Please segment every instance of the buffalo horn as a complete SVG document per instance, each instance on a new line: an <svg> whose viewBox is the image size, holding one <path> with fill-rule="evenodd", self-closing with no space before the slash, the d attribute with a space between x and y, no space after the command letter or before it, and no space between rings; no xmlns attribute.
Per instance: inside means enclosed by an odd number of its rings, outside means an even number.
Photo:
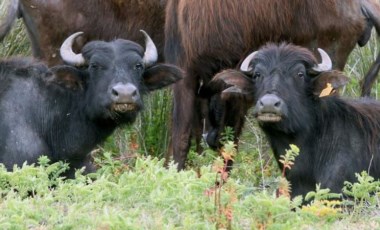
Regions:
<svg viewBox="0 0 380 230"><path fill-rule="evenodd" d="M321 72L328 71L332 69L332 62L329 56L323 49L319 48L318 49L318 50L320 54L322 60L321 63L312 68L313 70L317 72Z"/></svg>
<svg viewBox="0 0 380 230"><path fill-rule="evenodd" d="M157 48L156 47L154 43L150 37L144 30L140 30L144 35L146 44L145 51L143 59L145 66L150 66L157 62L158 56Z"/></svg>
<svg viewBox="0 0 380 230"><path fill-rule="evenodd" d="M245 72L253 70L249 67L249 65L254 56L256 55L257 51L255 51L253 52L245 58L240 67L241 72L242 71L246 71Z"/></svg>
<svg viewBox="0 0 380 230"><path fill-rule="evenodd" d="M77 54L73 52L72 48L75 38L84 33L82 32L77 32L71 35L67 38L66 39L61 46L60 50L60 54L63 60L67 63L71 65L80 66L84 64L85 64L85 60L81 53Z"/></svg>

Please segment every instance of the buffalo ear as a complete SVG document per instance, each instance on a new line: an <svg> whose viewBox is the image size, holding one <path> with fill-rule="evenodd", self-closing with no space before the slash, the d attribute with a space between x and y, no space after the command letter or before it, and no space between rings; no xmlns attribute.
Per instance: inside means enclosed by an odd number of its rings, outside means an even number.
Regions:
<svg viewBox="0 0 380 230"><path fill-rule="evenodd" d="M84 83L82 77L81 71L74 67L70 66L63 65L61 66L56 66L49 69L52 73L52 75L48 78L48 82L57 84L69 89L74 90L76 90L83 89L83 85Z"/></svg>
<svg viewBox="0 0 380 230"><path fill-rule="evenodd" d="M323 90L324 90L328 87L331 87L331 93L329 94L327 95L333 94L335 94L340 88L344 86L349 82L349 78L339 71L334 70L332 71L328 71L324 72L314 78L313 83L313 91L314 95L318 96L322 96L321 94Z"/></svg>
<svg viewBox="0 0 380 230"><path fill-rule="evenodd" d="M232 69L227 69L215 75L211 81L206 86L204 91L206 91L210 94L217 94L221 93L222 97L226 96L230 94L248 94L253 92L253 87L252 89L253 83L247 75L240 71Z"/></svg>
<svg viewBox="0 0 380 230"><path fill-rule="evenodd" d="M178 67L173 65L165 64L158 64L153 66L146 69L143 75L143 79L145 86L149 89L147 90L151 91L162 88L176 82L177 81L183 78L184 74L184 72Z"/></svg>

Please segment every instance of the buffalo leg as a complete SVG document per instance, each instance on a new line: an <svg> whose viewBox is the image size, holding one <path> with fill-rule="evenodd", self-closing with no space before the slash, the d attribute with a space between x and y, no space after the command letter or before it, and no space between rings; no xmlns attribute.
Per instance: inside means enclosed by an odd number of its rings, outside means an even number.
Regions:
<svg viewBox="0 0 380 230"><path fill-rule="evenodd" d="M380 54L372 65L370 69L367 73L363 80L361 88L362 94L361 92L361 96L370 96L372 86L375 80L376 80L377 74L380 68Z"/></svg>
<svg viewBox="0 0 380 230"><path fill-rule="evenodd" d="M178 164L178 170L181 170L185 168L185 163L189 149L190 145L190 141L192 129L192 125L194 120L195 106L195 86L194 79L191 79L188 75L184 79L176 83L173 87L174 98L173 111L172 136L172 140L173 156L174 162Z"/></svg>
<svg viewBox="0 0 380 230"><path fill-rule="evenodd" d="M92 158L91 154L89 154L83 159L72 159L68 160L69 166L70 167L69 170L64 173L64 177L65 176L68 178L74 179L75 177L75 171L84 167L83 175L84 174L86 174L91 173L96 171L96 167L94 166L92 162Z"/></svg>

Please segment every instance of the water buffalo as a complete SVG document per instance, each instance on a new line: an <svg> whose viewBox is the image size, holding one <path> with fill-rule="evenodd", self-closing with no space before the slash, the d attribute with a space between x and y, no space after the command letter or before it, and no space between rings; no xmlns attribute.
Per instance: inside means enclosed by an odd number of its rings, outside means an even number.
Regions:
<svg viewBox="0 0 380 230"><path fill-rule="evenodd" d="M316 48L321 47L331 56L334 68L342 70L350 53L357 44L365 45L369 38L373 27L380 33L380 7L377 0L348 0L343 2L339 0L311 0L307 1L283 0L260 1L262 0L243 1L237 0L223 1L207 0L203 1L191 0L168 0L166 8L165 35L165 49L164 54L167 62L181 66L186 71L186 77L174 85L174 101L172 139L172 150L174 161L178 163L178 169L183 169L190 145L191 137L195 137L198 143L203 129L202 119L211 120L211 127L207 141L214 146L218 145L220 133L224 129L225 123L213 124L212 118L208 118L207 114L223 111L223 104L238 105L240 100L244 104L248 99L243 97L238 100L227 99L227 102L215 97L206 97L210 94L202 86L206 85L214 75L224 69L236 68L247 54L269 41L276 42L286 41L307 47L318 55ZM220 122L228 122L230 126L235 127L235 138L236 142L244 121L244 114L246 109L236 107L237 117L220 116L224 119L213 121ZM365 91L369 92L371 81L366 81L376 77L380 64L379 58L366 78ZM209 112L210 103L217 108Z"/></svg>
<svg viewBox="0 0 380 230"><path fill-rule="evenodd" d="M0 65L0 161L10 170L14 164L20 165L24 162L35 163L40 155L47 155L53 162L61 160L69 163L71 168L67 175L72 176L75 169L86 166L86 171L92 171L89 152L98 144L110 136L115 128L119 126L132 123L143 106L142 95L150 91L169 85L182 77L182 71L175 66L157 63L157 50L151 38L143 31L146 39L146 49L132 41L120 39L108 42L102 41L94 41L87 43L79 54L74 53L71 46L75 38L81 34L80 32L69 36L62 45L60 52L63 59L69 65L59 65L49 68L46 64L34 61L28 58L3 60Z"/></svg>
<svg viewBox="0 0 380 230"><path fill-rule="evenodd" d="M309 191L314 190L316 184L320 183L322 188L330 188L332 192L340 192L344 181L356 181L355 173L366 171L375 178L380 179L380 102L369 98L355 99L343 98L332 92L347 83L348 78L338 71L331 71L331 61L328 55L321 50L323 62L317 65L317 59L308 49L290 44L269 44L247 56L241 67L241 71L232 70L217 75L210 83L210 90L224 94L242 94L252 99L254 106L253 114L258 121L259 125L267 137L279 166L282 170L283 165L279 160L291 143L296 145L301 149L291 170L286 170L286 178L292 183L292 197L299 195L305 195Z"/></svg>
<svg viewBox="0 0 380 230"><path fill-rule="evenodd" d="M349 54L356 44L365 45L369 38L373 27L380 31L380 8L377 0L350 0L343 3L338 0L315 0L307 1L279 0L263 1L255 0L242 2L237 0L225 1L208 0L204 1L186 0L142 0L138 1L128 0L112 0L108 1L96 0L59 0L51 1L29 0L11 0L6 20L0 26L0 40L9 30L17 15L23 19L30 37L34 56L46 61L51 66L62 62L58 53L61 42L70 34L79 30L85 32L84 36L75 40L73 45L76 52L88 41L95 39L109 40L119 37L141 42L134 28L144 28L157 44L160 59L164 51L166 61L184 68L188 76L174 87L174 105L172 127L172 151L179 168L183 170L192 135L199 142L203 128L201 119L212 120L206 114L221 111L225 104L236 104L236 99L225 101L215 98L206 98L197 92L204 92L200 86L206 84L214 74L223 69L236 67L246 54L268 41L291 41L314 50L318 47L324 48L331 56L335 67L343 69ZM211 124L208 139L209 145L218 146L220 133L226 125L234 127L236 140L244 123L245 108L237 108L239 117L224 116L220 122L227 123ZM380 57L374 64L365 79L363 86L363 94L369 94L372 83L376 76L380 66ZM216 110L208 112L210 100L215 106ZM165 26L165 33L161 30Z"/></svg>
<svg viewBox="0 0 380 230"><path fill-rule="evenodd" d="M38 58L46 62L50 66L63 63L59 53L60 47L65 38L76 31L82 31L85 33L76 39L73 45L74 51L80 51L84 44L92 40L100 40L109 41L115 38L122 38L131 40L143 45L144 41L136 28L140 28L146 31L155 42L159 55L159 60L163 60L162 56L164 41L164 34L165 0L143 0L139 1L133 0L83 0L79 1L75 0L58 0L52 1L30 0L9 0L7 14L4 22L0 22L0 41L8 33L17 16L22 18L27 30L32 46L33 56Z"/></svg>

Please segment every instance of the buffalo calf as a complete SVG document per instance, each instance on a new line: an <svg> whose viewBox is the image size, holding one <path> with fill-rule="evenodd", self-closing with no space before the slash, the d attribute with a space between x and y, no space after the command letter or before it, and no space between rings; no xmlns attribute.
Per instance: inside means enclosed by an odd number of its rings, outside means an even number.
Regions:
<svg viewBox="0 0 380 230"><path fill-rule="evenodd" d="M219 145L218 133L228 125L235 129L235 141L244 120L232 118L222 114L222 104L218 109L218 99L210 98L204 98L198 93L204 85L208 83L214 75L224 69L236 68L250 51L258 48L267 42L291 42L308 48L317 54L317 48L322 47L330 55L335 68L342 70L350 53L358 43L361 46L365 45L370 37L372 28L376 28L378 34L380 34L380 6L378 0L347 0L343 2L339 0L311 0L305 1L283 0L252 0L248 1L236 0L223 1L213 0L167 0L165 23L165 40L164 55L167 62L178 65L186 71L186 77L174 84L173 89L174 104L173 109L172 143L171 150L174 160L178 165L178 169L184 169L192 137L196 140L197 150L201 150L199 143L203 124L208 123L207 110L212 109L212 113L217 112L222 119L216 120L219 124L211 124L214 128L209 131L209 142ZM363 83L363 95L368 95L379 70L380 64L380 53L378 59L373 64ZM240 116L244 109L235 112Z"/></svg>
<svg viewBox="0 0 380 230"><path fill-rule="evenodd" d="M35 163L40 155L47 155L53 162L61 160L70 163L71 169L67 176L72 176L75 168L87 166L86 171L92 171L88 153L98 144L105 140L113 131L118 126L132 123L143 106L143 102L141 96L149 91L161 88L175 82L182 77L182 71L174 66L157 63L157 51L153 42L143 30L147 44L145 49L133 41L119 39L110 42L94 41L87 43L79 54L75 54L71 48L73 40L82 33L73 34L65 40L60 51L63 59L69 65L62 65L49 68L44 64L26 58L22 59L11 59L0 62L0 162L4 164L10 171L14 164L20 165L24 162Z"/></svg>
<svg viewBox="0 0 380 230"><path fill-rule="evenodd" d="M291 170L286 170L286 178L292 183L292 197L299 195L305 195L310 191L315 189L315 185L319 183L325 188L330 188L332 192L341 192L344 181L355 181L355 172L368 171L370 175L376 178L380 178L380 103L371 99L344 99L333 92L347 83L347 78L340 72L331 70L331 61L328 56L323 50L319 49L322 59L321 63L317 65L317 59L308 49L289 44L269 44L248 56L243 62L239 73L219 74L211 81L209 87L215 92L222 92L221 95L242 94L250 97L255 105L253 112L261 128L267 137L280 168L284 167L279 160L291 143L297 145L300 149L300 155L295 159L295 163ZM320 93L326 88L330 88L329 93Z"/></svg>

